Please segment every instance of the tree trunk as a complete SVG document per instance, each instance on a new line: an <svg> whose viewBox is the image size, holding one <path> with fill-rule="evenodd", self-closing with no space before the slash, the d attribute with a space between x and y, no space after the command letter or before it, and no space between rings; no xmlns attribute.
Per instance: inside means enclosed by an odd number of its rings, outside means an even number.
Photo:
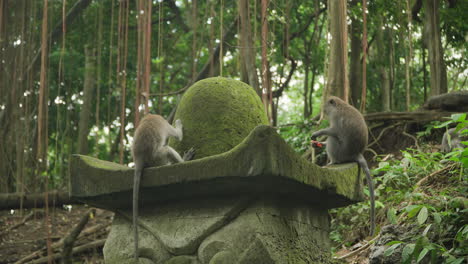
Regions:
<svg viewBox="0 0 468 264"><path fill-rule="evenodd" d="M443 56L443 50L441 40L441 35L439 21L439 0L425 0L425 18L424 22L425 26L425 34L428 51L430 68L430 96L441 94L447 92L447 78L446 67Z"/></svg>
<svg viewBox="0 0 468 264"><path fill-rule="evenodd" d="M363 26L362 47L363 52L362 65L362 83L361 98L360 109L361 113L365 113L366 107L367 84L367 77L366 71L367 63L366 59L368 50L367 35L367 0L362 0L363 6L363 13L362 11L363 17Z"/></svg>
<svg viewBox="0 0 468 264"><path fill-rule="evenodd" d="M377 49L377 54L378 68L379 74L381 81L381 89L382 93L381 97L382 101L382 111L386 112L390 112L390 86L388 70L386 66L388 65L387 60L387 56L385 56L386 52L384 38L383 22L381 16L377 16L378 22L378 27L376 39Z"/></svg>
<svg viewBox="0 0 468 264"><path fill-rule="evenodd" d="M349 80L351 99L350 104L358 108L359 104L361 95L361 83L362 79L361 60L361 37L362 25L359 21L357 17L352 16L351 19L350 34L351 50L350 57ZM356 4L356 0L352 3Z"/></svg>
<svg viewBox="0 0 468 264"><path fill-rule="evenodd" d="M329 18L331 39L330 48L330 55L328 73L328 83L327 88L330 95L338 96L347 102L348 100L348 95L349 87L346 65L347 67L347 35L346 12L346 0L328 0L329 14Z"/></svg>
<svg viewBox="0 0 468 264"><path fill-rule="evenodd" d="M395 99L395 93L394 89L395 85L395 53L394 42L390 40L389 45L389 61L390 69L389 73L390 91L390 104L392 109L395 109L395 102L394 97ZM388 26L387 30L388 34L388 39L393 40L394 38L394 33L392 28Z"/></svg>
<svg viewBox="0 0 468 264"><path fill-rule="evenodd" d="M309 98L308 96L309 92L309 79L310 66L310 62L308 54L306 54L306 56L303 61L304 67L305 76L304 81L304 95L303 93L304 99L303 115L304 119L308 119L311 114L312 110L310 107ZM310 88L311 89L313 89L313 87ZM308 41L303 41L306 42Z"/></svg>
<svg viewBox="0 0 468 264"><path fill-rule="evenodd" d="M95 61L94 50L89 46L85 46L85 71L83 93L83 102L82 107L80 112L80 116L78 134L78 154L88 154L88 141L87 139L89 131L90 118L92 111L92 100L95 83Z"/></svg>
<svg viewBox="0 0 468 264"><path fill-rule="evenodd" d="M261 26L262 28L261 32L262 60L262 99L270 124L274 123L273 122L272 113L273 108L271 82L271 76L269 68L269 63L267 55L268 35L268 30L267 11L269 3L269 0L261 0L261 16L262 22Z"/></svg>
<svg viewBox="0 0 468 264"><path fill-rule="evenodd" d="M245 71L246 76L244 78L248 80L248 84L252 86L255 90L259 96L261 96L261 92L258 79L257 70L255 66L255 48L253 44L252 37L252 33L250 20L249 9L249 0L239 0L239 6L240 24L241 30L240 34L241 46L240 50L242 67Z"/></svg>

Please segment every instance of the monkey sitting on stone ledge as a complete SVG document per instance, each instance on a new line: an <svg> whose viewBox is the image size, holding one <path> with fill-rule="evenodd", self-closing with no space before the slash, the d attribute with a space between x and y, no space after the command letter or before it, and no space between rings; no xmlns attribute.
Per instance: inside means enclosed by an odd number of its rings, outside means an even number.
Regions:
<svg viewBox="0 0 468 264"><path fill-rule="evenodd" d="M177 138L178 140L182 140L183 136L181 120L176 120L175 124L175 128L171 125L160 115L147 114L140 122L135 132L132 148L132 154L135 165L135 170L133 192L133 222L134 244L135 249L134 256L136 261L138 258L138 229L137 225L138 217L138 207L139 187L142 173L144 168L160 166L187 161L192 159L194 155L193 148L184 154L184 159L171 147L167 145L168 138L172 136Z"/></svg>
<svg viewBox="0 0 468 264"><path fill-rule="evenodd" d="M375 229L375 209L374 186L366 160L362 155L368 143L368 129L362 114L356 109L339 98L332 96L327 99L326 103L322 106L325 114L330 123L330 127L314 132L311 138L313 139L320 136L327 136L327 141L318 143L325 145L327 154L330 160L330 164L334 164L350 162L357 162L362 170L364 170L369 188L371 208L370 217L371 224L370 229L370 235L373 236Z"/></svg>

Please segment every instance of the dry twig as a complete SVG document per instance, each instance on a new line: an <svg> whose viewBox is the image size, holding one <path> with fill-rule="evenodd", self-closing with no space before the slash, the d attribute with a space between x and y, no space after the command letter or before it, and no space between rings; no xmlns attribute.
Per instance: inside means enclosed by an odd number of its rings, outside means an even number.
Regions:
<svg viewBox="0 0 468 264"><path fill-rule="evenodd" d="M380 237L380 234L379 234L371 240L361 247L345 255L337 257L334 258L336 259L340 259L340 260L348 258L354 256L359 253L367 249L372 244Z"/></svg>
<svg viewBox="0 0 468 264"><path fill-rule="evenodd" d="M15 229L20 226L26 223L34 214L34 213L32 210L29 214L24 217L23 218L21 221L9 227L5 230L1 232L0 231L0 236L2 236L14 229Z"/></svg>

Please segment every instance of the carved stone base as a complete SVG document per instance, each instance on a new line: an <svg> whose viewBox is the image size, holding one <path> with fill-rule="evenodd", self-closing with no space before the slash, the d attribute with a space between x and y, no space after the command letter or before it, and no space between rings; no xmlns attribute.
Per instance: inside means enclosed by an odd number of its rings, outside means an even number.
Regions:
<svg viewBox="0 0 468 264"><path fill-rule="evenodd" d="M329 237L329 223L327 210L312 207L304 202L283 197L261 197L225 198L210 198L173 202L155 205L152 209L146 208L141 210L139 231L140 239L140 263L191 263L195 264L238 263L331 263ZM123 210L116 214L111 231L104 247L104 254L106 263L131 263L133 254L133 236L131 232L131 210Z"/></svg>

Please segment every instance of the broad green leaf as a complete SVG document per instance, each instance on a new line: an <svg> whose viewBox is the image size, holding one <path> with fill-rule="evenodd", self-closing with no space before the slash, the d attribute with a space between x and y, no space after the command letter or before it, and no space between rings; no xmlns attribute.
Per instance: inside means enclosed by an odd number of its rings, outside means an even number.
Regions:
<svg viewBox="0 0 468 264"><path fill-rule="evenodd" d="M387 212L387 217L388 221L392 224L397 224L397 221L396 212L394 208L390 208Z"/></svg>
<svg viewBox="0 0 468 264"><path fill-rule="evenodd" d="M452 114L451 117L453 121L458 122L464 122L462 121L466 120L466 113L462 113L460 114Z"/></svg>
<svg viewBox="0 0 468 264"><path fill-rule="evenodd" d="M414 206L411 210L410 208L409 212L407 208L408 214L408 218L412 218L413 217L421 210L422 206L421 205L418 205Z"/></svg>
<svg viewBox="0 0 468 264"><path fill-rule="evenodd" d="M458 259L449 260L445 263L452 264L459 264L464 263L462 262L466 259L462 258L458 258Z"/></svg>
<svg viewBox="0 0 468 264"><path fill-rule="evenodd" d="M419 254L418 258L417 259L417 263L419 263L425 256L429 251L429 249L428 248L424 248Z"/></svg>
<svg viewBox="0 0 468 264"><path fill-rule="evenodd" d="M432 225L433 224L429 224L425 229L422 234L424 236L426 236L428 232Z"/></svg>
<svg viewBox="0 0 468 264"><path fill-rule="evenodd" d="M389 242L385 245L388 246L392 246L390 245L405 243L402 241L393 241Z"/></svg>
<svg viewBox="0 0 468 264"><path fill-rule="evenodd" d="M386 257L392 255L395 249L399 247L399 246L403 244L401 243L397 243L399 244L395 244L386 249L384 253L384 257L385 255Z"/></svg>
<svg viewBox="0 0 468 264"><path fill-rule="evenodd" d="M415 244L408 244L403 248L402 255L402 263L410 263L413 252L414 252Z"/></svg>
<svg viewBox="0 0 468 264"><path fill-rule="evenodd" d="M453 123L453 120L451 120L449 121L444 122L441 124L433 127L437 128L440 128L445 127L450 124Z"/></svg>
<svg viewBox="0 0 468 264"><path fill-rule="evenodd" d="M417 219L418 219L418 223L421 225L425 223L428 217L428 212L427 207L422 207L420 211L419 212Z"/></svg>

